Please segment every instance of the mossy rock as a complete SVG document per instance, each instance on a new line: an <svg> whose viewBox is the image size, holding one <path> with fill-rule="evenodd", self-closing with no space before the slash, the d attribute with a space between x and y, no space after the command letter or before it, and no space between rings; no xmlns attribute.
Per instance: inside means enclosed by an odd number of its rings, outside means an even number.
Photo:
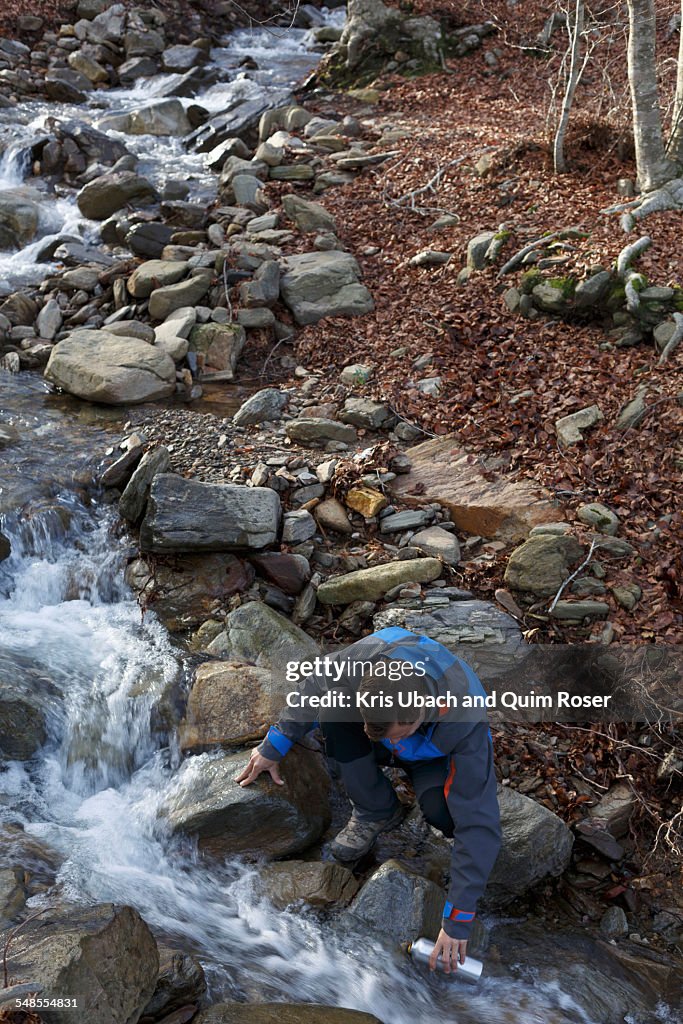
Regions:
<svg viewBox="0 0 683 1024"><path fill-rule="evenodd" d="M565 277L558 277L549 279L546 283L562 292L562 295L565 300L570 300L573 298L577 283L576 278L569 276Z"/></svg>
<svg viewBox="0 0 683 1024"><path fill-rule="evenodd" d="M519 289L522 294L530 294L537 285L544 283L544 278L542 273L535 269L524 271L520 280Z"/></svg>

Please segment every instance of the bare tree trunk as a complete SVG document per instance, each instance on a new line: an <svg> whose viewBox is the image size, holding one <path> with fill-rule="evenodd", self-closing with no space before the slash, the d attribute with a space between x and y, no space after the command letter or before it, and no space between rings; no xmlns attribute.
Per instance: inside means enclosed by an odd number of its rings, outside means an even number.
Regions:
<svg viewBox="0 0 683 1024"><path fill-rule="evenodd" d="M632 99L634 136L638 179L644 192L650 191L660 186L675 175L675 170L666 157L658 95L655 57L656 41L654 0L628 0L629 17L628 74Z"/></svg>
<svg viewBox="0 0 683 1024"><path fill-rule="evenodd" d="M681 0L681 25L679 31L679 46L677 68L677 80L671 132L667 148L667 154L670 159L679 166L683 166L683 0Z"/></svg>
<svg viewBox="0 0 683 1024"><path fill-rule="evenodd" d="M571 49L570 70L559 122L554 141L554 169L556 174L565 173L567 169L564 150L564 140L575 93L581 74L581 40L584 22L584 0L576 0L576 5L574 17L570 30L570 43Z"/></svg>

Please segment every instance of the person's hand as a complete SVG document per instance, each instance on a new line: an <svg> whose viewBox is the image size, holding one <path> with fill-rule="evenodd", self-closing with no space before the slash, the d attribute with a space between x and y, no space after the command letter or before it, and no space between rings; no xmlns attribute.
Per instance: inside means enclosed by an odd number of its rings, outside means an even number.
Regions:
<svg viewBox="0 0 683 1024"><path fill-rule="evenodd" d="M439 934L429 960L430 970L434 971L437 966L437 960L440 954L443 964L444 973L448 974L457 970L458 963L464 963L466 955L467 940L453 939L442 929Z"/></svg>
<svg viewBox="0 0 683 1024"><path fill-rule="evenodd" d="M245 787L254 782L261 773L268 772L275 783L279 785L285 785L281 777L279 771L279 762L274 760L269 759L260 754L258 748L254 748L251 753L249 762L245 769L235 780L240 786Z"/></svg>

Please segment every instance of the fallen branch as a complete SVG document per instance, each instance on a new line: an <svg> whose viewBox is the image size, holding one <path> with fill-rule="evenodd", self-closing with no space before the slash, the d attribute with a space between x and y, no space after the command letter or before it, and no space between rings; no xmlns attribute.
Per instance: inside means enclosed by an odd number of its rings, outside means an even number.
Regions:
<svg viewBox="0 0 683 1024"><path fill-rule="evenodd" d="M510 258L503 266L500 270L497 276L499 279L506 274L517 268L522 262L525 256L539 246L555 240L562 234L558 231L540 237L527 244Z"/></svg>
<svg viewBox="0 0 683 1024"><path fill-rule="evenodd" d="M616 269L619 276L624 280L627 309L629 313L635 313L640 304L639 290L646 284L643 275L633 269L631 264L641 256L652 244L652 239L648 236L643 236L636 241L626 246L622 249L617 258Z"/></svg>
<svg viewBox="0 0 683 1024"><path fill-rule="evenodd" d="M555 596L551 605L548 610L548 614L552 613L561 595L572 580L576 578L579 573L589 564L597 544L595 537L591 542L590 548L588 554L585 559L571 575L562 583Z"/></svg>

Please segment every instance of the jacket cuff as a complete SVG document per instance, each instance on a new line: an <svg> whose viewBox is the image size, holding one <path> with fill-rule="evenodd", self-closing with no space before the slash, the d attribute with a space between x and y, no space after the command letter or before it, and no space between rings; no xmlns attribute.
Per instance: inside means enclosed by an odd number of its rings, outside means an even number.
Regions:
<svg viewBox="0 0 683 1024"><path fill-rule="evenodd" d="M454 921L447 918L443 918L442 925L443 929L450 938L464 940L468 940L470 937L473 921L464 922L462 921Z"/></svg>
<svg viewBox="0 0 683 1024"><path fill-rule="evenodd" d="M278 761L287 754L293 744L293 742L275 727L271 727L268 731L267 735L258 748L259 752L269 760Z"/></svg>

